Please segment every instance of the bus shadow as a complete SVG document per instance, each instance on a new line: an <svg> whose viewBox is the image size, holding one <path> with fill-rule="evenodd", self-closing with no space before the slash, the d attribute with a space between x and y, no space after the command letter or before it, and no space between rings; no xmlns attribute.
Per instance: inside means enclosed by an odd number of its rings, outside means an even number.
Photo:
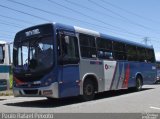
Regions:
<svg viewBox="0 0 160 119"><path fill-rule="evenodd" d="M46 99L41 100L29 101L20 102L14 103L7 103L3 105L11 106L26 107L44 108L51 108L64 106L69 105L76 104L84 102L82 101L77 97L70 97L70 98L54 99L50 100ZM108 98L111 98L117 96L126 95L132 93L137 93L134 90L130 89L126 90L125 90L109 91L97 94L95 100L94 98L95 102L97 100ZM147 91L148 90L155 89L153 88L143 88L142 92L143 91Z"/></svg>
<svg viewBox="0 0 160 119"><path fill-rule="evenodd" d="M109 91L101 93L100 93L97 95L95 100L107 98L110 98L118 96L125 95L133 93L137 93L138 92L133 89L134 88L130 88L126 90L125 89L123 90L117 90ZM155 88L144 88L139 92L150 90Z"/></svg>
<svg viewBox="0 0 160 119"><path fill-rule="evenodd" d="M3 101L7 99L5 99L0 99L0 101Z"/></svg>

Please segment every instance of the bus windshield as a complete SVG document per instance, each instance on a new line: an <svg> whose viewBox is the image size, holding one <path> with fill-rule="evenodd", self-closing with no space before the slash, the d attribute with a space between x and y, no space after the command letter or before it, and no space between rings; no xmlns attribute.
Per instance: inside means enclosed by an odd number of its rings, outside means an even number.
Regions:
<svg viewBox="0 0 160 119"><path fill-rule="evenodd" d="M20 67L26 72L37 72L48 69L49 68L52 66L53 66L53 42L51 38L52 37L41 37L43 38L34 39L30 39L17 44L17 46L15 42L14 50L15 54L14 59L14 65Z"/></svg>
<svg viewBox="0 0 160 119"><path fill-rule="evenodd" d="M4 57L3 50L3 46L0 46L0 63L3 63L4 61Z"/></svg>

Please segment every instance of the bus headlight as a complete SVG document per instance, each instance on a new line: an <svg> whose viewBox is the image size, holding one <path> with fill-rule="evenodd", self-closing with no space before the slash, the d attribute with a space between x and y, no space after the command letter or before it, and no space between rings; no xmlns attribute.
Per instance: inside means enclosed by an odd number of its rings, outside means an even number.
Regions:
<svg viewBox="0 0 160 119"><path fill-rule="evenodd" d="M49 83L47 82L45 82L45 86L48 86Z"/></svg>
<svg viewBox="0 0 160 119"><path fill-rule="evenodd" d="M45 81L44 86L48 86L51 85L52 81L52 78L49 78Z"/></svg>
<svg viewBox="0 0 160 119"><path fill-rule="evenodd" d="M52 80L52 78L49 78L48 81L51 82Z"/></svg>

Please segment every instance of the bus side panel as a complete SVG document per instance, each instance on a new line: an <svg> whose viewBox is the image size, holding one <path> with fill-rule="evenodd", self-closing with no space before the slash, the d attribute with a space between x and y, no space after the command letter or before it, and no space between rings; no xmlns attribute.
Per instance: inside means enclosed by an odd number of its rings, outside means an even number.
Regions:
<svg viewBox="0 0 160 119"><path fill-rule="evenodd" d="M141 63L137 62L129 62L130 68L130 77L128 81L128 87L127 88L131 87L135 87L136 85L136 76L139 72L141 75L142 70L141 67Z"/></svg>
<svg viewBox="0 0 160 119"><path fill-rule="evenodd" d="M123 86L125 78L126 78L127 74L126 70L127 72L126 68L127 70L128 64L128 62L118 62L118 66L119 70L120 73L118 79L119 77L118 82L116 86L116 89L120 89L125 88ZM129 75L129 74L128 73L128 75Z"/></svg>
<svg viewBox="0 0 160 119"><path fill-rule="evenodd" d="M0 91L3 90L5 90L9 88L9 68L11 67L4 65L0 65Z"/></svg>
<svg viewBox="0 0 160 119"><path fill-rule="evenodd" d="M135 87L136 85L136 76L139 72L142 75L143 79L143 83L144 85L149 84L153 84L155 80L156 76L156 72L155 65L151 64L152 63L135 62L121 61L117 61L117 63L116 63L113 61L104 61L104 71L105 87L105 91L110 90L126 89L130 87Z"/></svg>
<svg viewBox="0 0 160 119"><path fill-rule="evenodd" d="M136 82L135 78L137 77L135 77L137 73L141 71L139 63L132 62L128 62L130 70L130 74L128 82L128 86L126 86L126 88L133 87L135 87L136 83Z"/></svg>
<svg viewBox="0 0 160 119"><path fill-rule="evenodd" d="M139 72L142 76L143 80L143 85L152 84L154 83L156 76L156 69L155 69L153 64L149 63L141 62L132 62L128 63L130 64L130 78L128 83L128 87L135 87L136 85L136 76Z"/></svg>
<svg viewBox="0 0 160 119"><path fill-rule="evenodd" d="M141 67L143 78L143 83L144 85L153 84L155 82L156 78L156 68L155 64L149 63L143 63L142 62Z"/></svg>
<svg viewBox="0 0 160 119"><path fill-rule="evenodd" d="M105 87L105 91L112 90L112 87L114 83L115 85L115 81L118 81L118 78L116 78L120 76L117 75L120 75L116 72L118 71L119 72L117 69L117 62L115 61L106 61L102 62L104 63L104 78L105 82L104 80ZM115 78L117 79L115 80L114 81Z"/></svg>
<svg viewBox="0 0 160 119"><path fill-rule="evenodd" d="M131 74L131 68L129 62L118 61L116 65L116 66L113 77L112 82L110 86L110 90L113 90L124 89L128 88L128 81L130 80Z"/></svg>
<svg viewBox="0 0 160 119"><path fill-rule="evenodd" d="M118 61L117 64L113 80L112 81L112 82L110 90L126 89L129 87L134 87L135 85L135 78L137 77L135 77L137 73L142 71L144 69L139 68L142 66L140 65L141 63L132 62L124 61Z"/></svg>
<svg viewBox="0 0 160 119"><path fill-rule="evenodd" d="M104 72L103 61L101 60L95 60L85 59L81 59L80 62L80 75L81 83L83 83L83 82L86 78L87 75L92 75L96 77L97 78L98 86L98 92L103 92L105 90L104 87ZM80 92L80 94L83 94L83 88L82 86L84 85L81 85Z"/></svg>
<svg viewBox="0 0 160 119"><path fill-rule="evenodd" d="M79 85L80 76L79 75L79 66L77 65L67 65L65 66L61 66L59 69L60 76L58 80L60 81L58 81L59 83L59 96L60 98L63 97L75 96L79 95L80 90Z"/></svg>

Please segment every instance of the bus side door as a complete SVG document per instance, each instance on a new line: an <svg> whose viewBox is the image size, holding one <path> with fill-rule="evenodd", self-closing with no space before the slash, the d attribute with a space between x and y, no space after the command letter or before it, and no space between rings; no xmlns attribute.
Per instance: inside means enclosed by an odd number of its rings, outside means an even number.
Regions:
<svg viewBox="0 0 160 119"><path fill-rule="evenodd" d="M60 36L60 52L59 62L61 71L61 75L59 86L59 96L62 97L74 96L79 95L79 84L78 86L79 78L79 57L78 46L78 42L77 37L73 34L75 33L68 33L64 32L59 34Z"/></svg>

